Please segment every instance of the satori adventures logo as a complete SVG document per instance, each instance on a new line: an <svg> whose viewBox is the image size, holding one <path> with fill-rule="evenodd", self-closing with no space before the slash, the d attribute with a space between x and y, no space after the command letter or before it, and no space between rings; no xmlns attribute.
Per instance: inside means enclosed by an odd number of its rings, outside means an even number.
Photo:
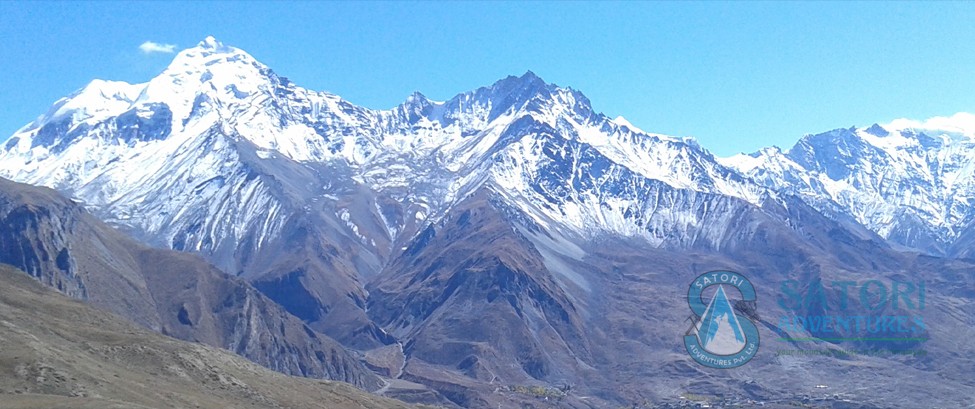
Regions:
<svg viewBox="0 0 975 409"><path fill-rule="evenodd" d="M702 365L714 368L727 369L739 367L750 361L758 351L759 343L759 334L757 328L747 314L736 314L735 307L739 305L739 311L755 311L756 301L756 292L750 281L739 273L728 271L713 271L699 275L690 285L687 298L693 315L688 319L693 322L684 337L684 344L691 357ZM733 304L729 296L729 292L741 297Z"/></svg>

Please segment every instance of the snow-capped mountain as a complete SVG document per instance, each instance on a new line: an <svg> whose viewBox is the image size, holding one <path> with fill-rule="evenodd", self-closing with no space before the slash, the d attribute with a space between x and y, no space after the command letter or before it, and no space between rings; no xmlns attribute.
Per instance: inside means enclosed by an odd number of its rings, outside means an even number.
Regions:
<svg viewBox="0 0 975 409"><path fill-rule="evenodd" d="M851 217L879 235L897 244L935 254L948 255L965 255L971 249L961 240L972 235L972 227L975 222L975 115L961 113L949 118L939 118L923 123L901 120L883 126L877 124L864 128L837 129L829 132L805 136L786 152L772 147L749 155L741 155L719 160L771 190L797 195L825 213Z"/></svg>
<svg viewBox="0 0 975 409"><path fill-rule="evenodd" d="M303 89L280 77L242 50L226 46L211 37L178 55L164 72L144 85L96 81L71 96L57 102L51 111L14 134L1 153L0 175L20 181L62 189L91 206L112 223L130 226L149 240L176 248L226 256L245 246L252 252L280 234L288 214L308 206L308 200L338 198L341 186L361 186L404 205L396 210L377 208L366 218L359 209L332 209L365 246L382 253L403 233L416 233L417 226L489 179L515 195L528 197L530 202L554 199L542 184L572 181L578 191L571 201L558 201L547 213L579 231L607 230L633 235L643 231L634 196L618 195L623 186L657 181L678 189L729 195L758 204L762 190L718 163L694 141L642 132L621 118L611 119L595 112L580 92L546 83L530 72L439 102L416 93L392 110L378 111L355 106L334 95ZM384 231L365 233L365 218L379 219ZM239 264L219 262L226 270L240 271Z"/></svg>
<svg viewBox="0 0 975 409"><path fill-rule="evenodd" d="M393 256L404 249L423 228L443 217L456 202L490 184L536 223L558 229L573 237L590 238L603 234L643 237L658 246L718 248L731 220L726 215L749 203L758 205L769 196L758 186L719 163L693 140L646 133L621 118L612 119L593 110L588 99L576 90L549 84L530 72L438 102L416 93L389 111L358 107L333 94L302 89L242 51L210 38L178 54L162 73L143 85L98 81L55 103L51 110L13 135L0 152L0 177L55 188L80 201L101 218L154 245L200 253L224 271L244 277L300 318L348 345L365 348L392 341L366 317L364 284Z"/></svg>
<svg viewBox="0 0 975 409"><path fill-rule="evenodd" d="M160 75L141 85L97 80L56 104L45 114L18 131L0 150L0 177L56 188L85 203L101 218L153 244L203 254L223 270L250 278L288 282L289 273L308 278L306 270L268 260L269 252L302 247L282 243L313 240L318 246L339 248L334 254L293 254L295 259L317 258L329 279L310 297L350 298L356 306L366 297L361 281L375 274L421 230L444 215L451 206L484 185L490 185L537 223L582 239L608 234L643 238L657 247L720 249L734 215L748 205L788 207L787 195L795 195L830 217L850 225L860 224L894 242L936 253L953 253L952 243L975 240L972 225L973 176L970 128L956 127L953 132L925 133L908 126L843 130L804 138L788 153L772 149L725 159L716 158L693 140L644 132L624 119L600 115L580 91L547 83L531 72L435 102L416 92L392 110L376 110L356 106L333 94L302 89L241 50L209 37L194 47L180 52ZM325 316L325 309L302 318ZM313 232L298 239L293 231Z"/></svg>
<svg viewBox="0 0 975 409"><path fill-rule="evenodd" d="M141 85L97 80L56 104L45 114L16 132L0 150L0 177L52 187L82 201L101 218L155 245L202 253L223 270L276 289L288 282L306 289L315 306L324 298L358 311L367 295L362 285L426 226L436 222L457 202L487 184L538 224L586 240L606 234L642 238L656 247L721 249L734 226L732 216L751 206L770 209L788 208L793 195L854 230L860 225L893 242L939 254L963 254L951 247L974 239L972 136L969 117L960 117L933 134L908 125L841 130L805 137L786 153L772 148L727 159L716 158L693 140L644 132L625 120L597 113L582 92L547 83L531 72L435 102L416 92L391 110L376 110L356 106L333 94L302 89L241 50L210 38L180 53L160 75ZM307 320L324 319L337 305L328 304L319 309L294 306L289 310ZM286 251L303 267L276 260ZM334 251L308 253L300 242Z"/></svg>

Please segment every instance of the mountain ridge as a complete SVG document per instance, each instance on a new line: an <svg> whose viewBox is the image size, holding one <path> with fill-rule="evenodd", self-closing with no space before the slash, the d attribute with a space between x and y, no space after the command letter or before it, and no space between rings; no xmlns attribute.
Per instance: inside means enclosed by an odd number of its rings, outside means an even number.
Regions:
<svg viewBox="0 0 975 409"><path fill-rule="evenodd" d="M224 350L163 336L106 311L67 297L30 279L27 274L0 263L0 320L4 329L0 334L0 367L5 375L0 378L0 408L88 408L283 407L305 408L320 407L323 403L335 408L405 408L413 406L374 396L340 382L291 377L263 368Z"/></svg>
<svg viewBox="0 0 975 409"><path fill-rule="evenodd" d="M195 255L147 247L96 220L75 203L50 189L20 184L0 178L0 261L18 267L36 280L68 296L79 299L127 318L144 327L172 337L227 349L266 367L288 374L342 380L361 388L373 390L380 388L381 380L362 366L357 358L331 339L310 329L242 280L224 274Z"/></svg>
<svg viewBox="0 0 975 409"><path fill-rule="evenodd" d="M767 149L751 154L728 158L723 161L766 187L806 197L808 202L822 211L844 213L891 242L932 254L963 257L971 254L967 247L953 245L957 241L962 241L975 220L975 140L971 131L939 121L944 127L953 128L951 132L920 128L925 125L896 122L885 127L877 124L864 128L842 128L824 133L804 136L790 150ZM958 114L955 121L963 124L966 115Z"/></svg>
<svg viewBox="0 0 975 409"><path fill-rule="evenodd" d="M531 71L440 101L431 101L417 91L398 106L386 111L357 107L332 94L299 88L243 51L209 37L193 48L181 51L162 74L143 84L129 84L96 80L72 96L58 101L49 113L23 128L8 141L0 155L8 165L0 168L1 175L23 181L56 187L101 208L112 202L115 215L99 215L116 224L127 224L117 213L133 213L135 209L120 209L133 200L105 190L105 184L125 185L122 175L93 174L90 169L110 165L110 161L126 160L128 149L118 145L177 139L172 142L187 147L198 145L192 137L214 132L254 144L254 151L260 159L280 155L299 163L343 163L363 185L381 191L417 193L419 187L404 180L410 175L423 174L432 193L447 194L432 204L430 195L406 199L425 209L420 220L441 209L465 190L465 179L484 179L475 168L519 137L500 138L505 128L524 126L517 119L529 117L556 130L552 133L581 141L617 163L648 177L677 187L741 197L755 204L768 192L786 192L804 197L822 211L843 213L894 243L934 254L959 255L963 251L951 247L951 240L965 240L961 231L945 232L946 219L931 225L916 218L945 217L954 204L942 194L935 209L911 212L916 203L892 198L882 210L865 210L869 198L851 199L807 180L813 172L827 172L817 183L845 184L837 170L863 158L842 158L857 150L829 153L828 147L809 138L827 134L805 135L792 149L776 155L773 147L754 154L719 159L690 139L646 133L624 120L618 122L594 111L587 97L577 91L545 82ZM949 133L934 131L935 139L954 134L971 138L970 113L923 123L900 120L889 125L900 139L925 138L927 145L938 142L922 132L912 133L911 129L947 128ZM85 150L108 150L94 162L82 152L62 154L81 135L132 135L103 143L80 141ZM862 153L874 150L891 153L890 141L896 138L878 124L868 128L882 134L857 147ZM959 157L947 164L967 169L972 162L969 147L952 147L944 143L934 148L955 149L945 154ZM885 230L880 221L900 217L901 231ZM159 228L142 221L133 226L157 237ZM214 241L230 240L228 246L237 247L242 236L218 237ZM953 216L968 226L973 218L971 212ZM818 165L800 158L833 155ZM70 192L84 186L101 186L94 192ZM868 127L847 134L863 140ZM394 226L396 233L416 230L416 226ZM180 148L159 146L171 156ZM40 162L59 171L42 172ZM916 162L916 156L897 159L901 162ZM971 194L971 182L966 182L964 194ZM448 174L436 176L437 169L446 169ZM233 118L250 118L244 124ZM279 128L271 118L281 118ZM805 148L806 155L794 153Z"/></svg>

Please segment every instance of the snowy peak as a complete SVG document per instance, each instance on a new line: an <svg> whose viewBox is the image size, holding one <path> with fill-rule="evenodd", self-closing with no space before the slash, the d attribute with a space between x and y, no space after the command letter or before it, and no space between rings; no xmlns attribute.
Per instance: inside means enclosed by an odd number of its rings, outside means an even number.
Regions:
<svg viewBox="0 0 975 409"><path fill-rule="evenodd" d="M95 101L87 101L94 102L98 99L113 100L121 100L131 102L137 98L140 91L139 86L120 81L109 81L97 79L93 80L81 90L69 97L72 100L81 107L83 101L78 101L79 97L84 98L95 98Z"/></svg>
<svg viewBox="0 0 975 409"><path fill-rule="evenodd" d="M831 152L833 160L843 160L847 157L877 155L893 157L908 155L918 155L922 152L938 151L951 145L972 143L975 139L967 135L964 122L957 122L953 124L943 123L944 128L933 128L930 124L938 124L937 120L923 122L904 120L898 120L886 125L875 124L864 128L842 128L819 134L803 136L786 154L796 160L803 160L803 156L815 151L820 153ZM963 118L961 113L952 118ZM827 155L824 160L831 158Z"/></svg>
<svg viewBox="0 0 975 409"><path fill-rule="evenodd" d="M613 119L613 123L621 127L624 127L633 132L638 133L642 133L646 134L647 132L634 125L628 120L622 116L618 116Z"/></svg>
<svg viewBox="0 0 975 409"><path fill-rule="evenodd" d="M208 36L203 40L197 44L197 48L212 50L215 52L231 52L235 49L226 46L221 42L212 36Z"/></svg>
<svg viewBox="0 0 975 409"><path fill-rule="evenodd" d="M123 111L131 106L142 90L141 86L118 81L108 81L95 79L81 89L67 97L58 100L46 114L38 118L34 124L39 125L52 120L65 117L70 115L73 121L80 121L103 114ZM24 130L33 129L29 127Z"/></svg>
<svg viewBox="0 0 975 409"><path fill-rule="evenodd" d="M949 117L938 117L926 121L898 120L886 125L876 124L862 128L842 128L818 134L804 136L787 152L766 149L751 155L737 155L720 161L769 189L798 195L815 207L828 214L845 215L892 242L935 254L961 254L954 244L975 222L975 138L970 137L972 115L962 113Z"/></svg>
<svg viewBox="0 0 975 409"><path fill-rule="evenodd" d="M165 112L166 128L179 131L190 124L192 117L215 111L222 107L228 110L254 103L260 95L268 96L280 81L271 70L242 50L224 45L212 37L208 37L196 47L180 51L161 74L146 83L136 84L114 81L95 80L80 90L56 102L48 112L15 134L18 139L34 139L29 148L39 147L65 149L68 143L77 139L63 137L73 132L95 134L92 130L103 124L130 113L143 118L154 112ZM212 126L212 120L200 126L204 128ZM96 132L103 137L112 131Z"/></svg>
<svg viewBox="0 0 975 409"><path fill-rule="evenodd" d="M507 76L506 78L496 81L490 88L498 94L510 94L527 96L542 93L550 86L532 71L528 71L520 76Z"/></svg>
<svg viewBox="0 0 975 409"><path fill-rule="evenodd" d="M824 134L805 136L803 140L820 137L827 134L835 135L840 134L862 140L867 144L883 150L904 149L915 147L928 150L941 148L951 143L966 143L975 141L975 114L961 112L949 117L936 117L921 121L906 119L898 119L886 124L880 124L876 123L868 127L860 128L837 129Z"/></svg>
<svg viewBox="0 0 975 409"><path fill-rule="evenodd" d="M230 46L224 44L213 37L209 36L194 47L186 49L178 53L170 67L177 66L186 65L190 62L194 62L201 63L205 66L216 64L222 61L227 62L236 62L245 61L248 63L256 63L255 59L243 50Z"/></svg>
<svg viewBox="0 0 975 409"><path fill-rule="evenodd" d="M196 47L179 52L168 67L158 76L148 83L140 101L167 102L173 105L190 105L194 96L198 94L206 94L214 98L232 101L261 92L269 92L272 87L272 71L242 50L224 45L210 36Z"/></svg>
<svg viewBox="0 0 975 409"><path fill-rule="evenodd" d="M548 83L530 70L521 76L509 76L496 82L490 86L484 87L458 95L444 103L444 107L447 119L468 118L474 117L478 120L486 123L504 116L513 116L517 114L533 114L539 117L552 117L566 114L587 117L593 113L588 98L577 91Z"/></svg>
<svg viewBox="0 0 975 409"><path fill-rule="evenodd" d="M890 135L890 132L886 131L888 130L876 123L875 123L864 131L868 133L880 137L884 137Z"/></svg>
<svg viewBox="0 0 975 409"><path fill-rule="evenodd" d="M441 120L435 111L435 108L441 106L442 103L431 100L424 95L420 91L415 91L401 104L396 108L405 118L408 123L413 124L417 123L422 118L426 118L432 121L436 121Z"/></svg>

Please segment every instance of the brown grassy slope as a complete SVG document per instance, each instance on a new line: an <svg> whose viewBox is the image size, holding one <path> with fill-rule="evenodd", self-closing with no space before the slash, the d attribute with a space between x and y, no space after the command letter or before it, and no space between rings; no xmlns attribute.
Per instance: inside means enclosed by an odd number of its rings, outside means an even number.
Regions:
<svg viewBox="0 0 975 409"><path fill-rule="evenodd" d="M0 408L350 408L406 408L410 406L400 402L367 394L344 383L291 377L263 368L227 351L165 337L132 324L121 318L59 294L34 281L24 273L0 264Z"/></svg>

